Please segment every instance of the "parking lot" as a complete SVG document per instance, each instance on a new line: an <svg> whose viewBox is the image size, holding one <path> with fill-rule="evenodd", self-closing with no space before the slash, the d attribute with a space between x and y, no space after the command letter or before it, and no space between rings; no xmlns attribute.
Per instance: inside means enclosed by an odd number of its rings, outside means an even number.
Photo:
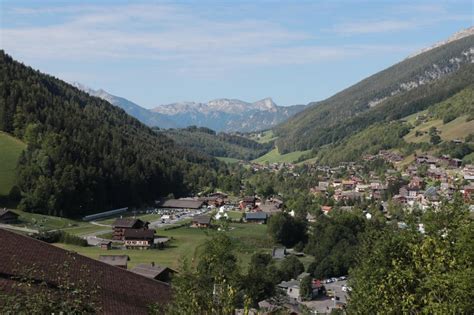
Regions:
<svg viewBox="0 0 474 315"><path fill-rule="evenodd" d="M331 309L334 308L335 303L332 297L327 296L321 297L311 301L301 302L313 311L314 314L321 314L330 313ZM325 284L324 285L329 293L329 291L335 292L336 297L340 299L335 301L337 303L342 303L347 304L347 292L344 292L342 287L347 285L347 280L342 280L334 282Z"/></svg>

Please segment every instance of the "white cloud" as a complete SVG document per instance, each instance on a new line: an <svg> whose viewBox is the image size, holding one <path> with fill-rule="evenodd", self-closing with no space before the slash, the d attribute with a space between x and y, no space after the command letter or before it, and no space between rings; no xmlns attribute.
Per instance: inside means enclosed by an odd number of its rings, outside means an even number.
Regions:
<svg viewBox="0 0 474 315"><path fill-rule="evenodd" d="M251 19L227 20L201 15L184 6L174 5L127 5L114 7L90 6L70 6L34 9L17 8L10 10L9 14L16 14L19 19L29 20L32 15L40 16L53 14L61 17L60 22L49 18L47 24L16 27L1 27L2 48L16 56L52 60L61 59L69 61L139 59L161 62L174 65L178 73L199 75L203 74L229 71L244 66L258 66L304 64L316 63L330 60L388 52L392 52L396 49L408 52L411 48L380 46L324 46L316 43L313 35L302 31L292 30L277 23L268 21ZM411 28L415 22L407 22L391 20L363 23L355 22L337 26L336 31L361 33Z"/></svg>

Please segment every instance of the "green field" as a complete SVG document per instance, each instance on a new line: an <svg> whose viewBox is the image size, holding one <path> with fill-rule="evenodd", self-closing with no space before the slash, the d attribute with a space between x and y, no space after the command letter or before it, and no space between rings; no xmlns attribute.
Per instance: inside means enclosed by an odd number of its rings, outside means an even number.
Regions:
<svg viewBox="0 0 474 315"><path fill-rule="evenodd" d="M240 160L235 158L225 157L216 157L216 159L218 159L220 161L230 164L234 164L239 162Z"/></svg>
<svg viewBox="0 0 474 315"><path fill-rule="evenodd" d="M153 262L174 268L179 268L180 259L185 258L190 262L196 262L196 258L204 243L210 237L210 233L221 233L214 230L199 229L187 227L183 227L166 231L162 229L157 230L157 235L169 237L172 239L169 247L162 250L155 249L149 250L115 250L105 251L97 247L82 247L65 244L56 244L56 246L70 250L94 259L98 259L99 255L107 254L128 255L130 258L129 266L132 267L137 264ZM266 225L230 223L230 230L226 232L235 242L236 253L238 257L241 268L245 270L254 252L263 251L270 253L272 243L266 232Z"/></svg>
<svg viewBox="0 0 474 315"><path fill-rule="evenodd" d="M278 137L275 136L272 130L267 130L269 131L265 131L259 134L258 133L254 135L251 139L260 143L267 143L276 140Z"/></svg>
<svg viewBox="0 0 474 315"><path fill-rule="evenodd" d="M253 162L262 163L268 162L269 163L274 163L283 162L292 163L296 161L303 155L311 152L311 150L303 151L297 151L285 154L280 154L277 149L273 149L273 150L262 156L257 159L253 160Z"/></svg>
<svg viewBox="0 0 474 315"><path fill-rule="evenodd" d="M16 169L18 160L22 151L26 148L26 144L15 138L5 133L0 132L0 196L4 196L8 195L10 191L16 182Z"/></svg>
<svg viewBox="0 0 474 315"><path fill-rule="evenodd" d="M469 134L474 132L474 120L467 121L467 116L461 116L443 125L443 121L439 119L434 120L430 120L421 124L413 129L406 135L405 134L404 140L408 142L418 143L423 142L429 142L429 137L428 132L431 127L436 127L440 131L439 136L444 140L463 139ZM417 137L416 138L415 134L417 130L425 134Z"/></svg>

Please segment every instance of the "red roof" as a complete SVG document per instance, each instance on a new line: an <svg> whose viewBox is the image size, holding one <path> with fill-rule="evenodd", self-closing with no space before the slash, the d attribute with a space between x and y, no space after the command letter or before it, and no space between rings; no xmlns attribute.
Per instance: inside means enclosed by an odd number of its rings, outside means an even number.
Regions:
<svg viewBox="0 0 474 315"><path fill-rule="evenodd" d="M16 280L12 279L10 275L18 275L18 265L27 268L35 265L35 269L44 273L45 280L53 283L57 268L72 255L73 260L69 259L71 265L70 270L72 278L89 280L99 286L98 297L102 314L147 314L147 306L153 303L166 304L171 298L170 288L168 284L143 277L132 272L97 261L75 253L71 254L65 250L41 241L5 230L0 228L0 291L7 292L12 290L12 286ZM80 267L85 267L89 273L83 273Z"/></svg>

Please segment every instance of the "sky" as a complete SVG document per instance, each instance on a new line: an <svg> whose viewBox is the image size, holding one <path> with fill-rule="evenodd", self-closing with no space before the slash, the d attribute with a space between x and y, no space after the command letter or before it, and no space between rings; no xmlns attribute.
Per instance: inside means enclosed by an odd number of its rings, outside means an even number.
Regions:
<svg viewBox="0 0 474 315"><path fill-rule="evenodd" d="M0 46L15 59L35 68L69 82L78 82L94 89L101 88L115 95L124 97L146 108L182 101L206 102L218 98L235 98L251 102L270 97L279 105L305 104L324 99L366 77L402 60L412 53L450 36L461 29L474 25L474 1L216 1L98 1L0 0Z"/></svg>

